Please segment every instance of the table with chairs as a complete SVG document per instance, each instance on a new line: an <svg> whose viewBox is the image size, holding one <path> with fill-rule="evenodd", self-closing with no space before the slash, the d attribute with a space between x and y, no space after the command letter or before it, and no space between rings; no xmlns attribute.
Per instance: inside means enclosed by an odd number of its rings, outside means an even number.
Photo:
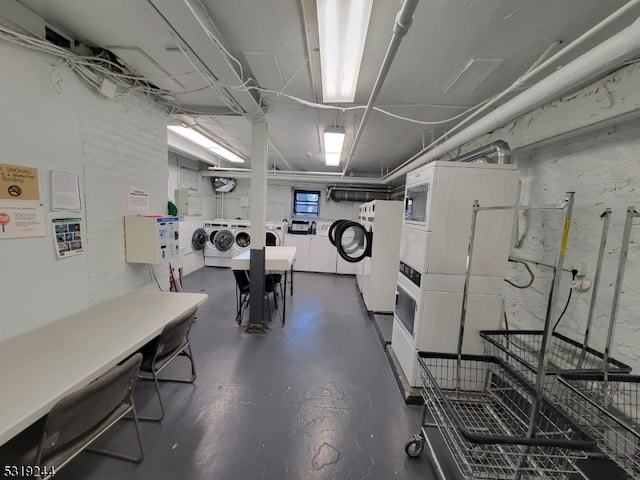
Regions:
<svg viewBox="0 0 640 480"><path fill-rule="evenodd" d="M288 246L266 246L265 251L265 275L264 282L265 300L269 306L269 298L273 298L275 310L278 309L277 296L279 292L282 297L282 309L281 324L285 325L286 313L287 284L290 284L290 294L293 295L293 265L296 247ZM236 323L241 324L245 310L249 307L250 295L250 251L247 251L231 259L231 266L236 282Z"/></svg>
<svg viewBox="0 0 640 480"><path fill-rule="evenodd" d="M138 420L159 420L165 416L159 384L162 380L194 383L196 373L188 337L197 308L208 299L206 294L137 291L102 303L78 313L0 343L0 364L5 366L0 373L2 407L0 411L0 465L5 474L20 477L49 478L81 452L85 450L135 462L142 461L143 453ZM126 419L136 431L137 446L121 452L92 449L91 444L114 425ZM160 415L149 417L138 416L132 395L137 381L146 378L153 380L160 407ZM158 374L177 357L186 357L190 363L190 371L183 379L163 378Z"/></svg>

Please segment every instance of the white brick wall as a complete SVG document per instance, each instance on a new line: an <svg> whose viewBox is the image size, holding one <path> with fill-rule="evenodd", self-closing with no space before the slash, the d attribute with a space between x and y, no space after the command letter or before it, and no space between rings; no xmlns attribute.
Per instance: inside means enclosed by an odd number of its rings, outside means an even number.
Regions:
<svg viewBox="0 0 640 480"><path fill-rule="evenodd" d="M60 82L52 85L51 73L54 60L48 56L0 44L0 104L9 115L0 116L0 162L36 167L39 175L40 199L45 205L47 237L0 240L0 287L3 309L0 315L0 341L86 308L91 305L138 288L157 288L145 266L125 264L124 255L123 218L127 211L127 192L130 187L144 188L150 193L151 213L166 213L167 196L166 115L144 98L134 96L118 101L110 100L88 89L73 72L65 68L58 70ZM84 255L58 260L55 253L50 219L82 216L86 250ZM51 169L79 174L83 208L81 212L51 211ZM164 290L168 287L168 269L158 265L155 269Z"/></svg>
<svg viewBox="0 0 640 480"><path fill-rule="evenodd" d="M124 228L123 215L128 214L127 195L130 188L135 187L149 192L151 204L149 213L165 214L167 210L165 194L168 178L166 140L166 115L146 99L134 96L118 102L110 101L95 95L84 97L81 106L82 144L85 179L89 273L89 294L91 303L97 303L135 289L148 286L152 281L147 266L124 263ZM154 270L163 289L168 289L168 269L158 265Z"/></svg>
<svg viewBox="0 0 640 480"><path fill-rule="evenodd" d="M516 158L523 183L523 203L530 204L553 203L562 198L565 191L576 191L576 196L565 268L569 270L580 262L586 263L588 268L587 280L593 280L602 228L600 216L607 206L613 209L595 314L592 346L601 352L605 342L617 269L626 209L630 204L640 208L638 157L640 150L640 141L637 136L640 121L635 121L573 139L569 142L551 145ZM640 370L640 247L640 221L636 220L632 238L614 341L614 356ZM522 246L514 251L514 255L554 263L562 226L561 212L552 214L520 216ZM521 327L542 327L550 282L549 269L535 268L537 279L532 288L524 290L505 287L506 309L512 324ZM577 340L583 340L592 290L584 292L574 291L566 313L557 330ZM565 272L560 279L561 291L559 298L557 314L561 312L566 300L571 276ZM523 283L527 275L521 274L516 277Z"/></svg>

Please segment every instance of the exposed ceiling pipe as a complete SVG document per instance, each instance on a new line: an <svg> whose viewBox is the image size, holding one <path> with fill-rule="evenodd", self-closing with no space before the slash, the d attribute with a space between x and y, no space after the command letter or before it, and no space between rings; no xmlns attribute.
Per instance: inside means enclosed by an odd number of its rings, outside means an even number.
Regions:
<svg viewBox="0 0 640 480"><path fill-rule="evenodd" d="M628 16L631 11L640 5L640 0L631 0L607 17L555 54L541 63L536 62L537 66L530 68L509 87L446 132L407 160L384 177L385 178L392 176L396 177L395 172L412 162L417 158L428 151L444 139L451 138L454 132L456 132L506 97L522 88L531 80L570 53L574 51L587 41L617 21Z"/></svg>
<svg viewBox="0 0 640 480"><path fill-rule="evenodd" d="M267 172L268 181L302 182L326 184L327 182L359 185L379 185L384 186L382 179L373 177L341 177L341 173L315 172L289 171L285 172L271 170ZM239 168L216 168L212 170L199 171L200 175L205 177L224 176L235 178L251 178L250 170Z"/></svg>
<svg viewBox="0 0 640 480"><path fill-rule="evenodd" d="M360 123L353 141L343 169L342 176L346 175L349 163L363 134L364 129L383 84L403 38L409 30L413 20L413 15L419 0L405 0L401 8L396 17L393 29L393 35L389 45L369 99Z"/></svg>
<svg viewBox="0 0 640 480"><path fill-rule="evenodd" d="M507 142L499 140L466 153L452 160L455 162L470 162L489 155L498 153L497 154L498 159L497 164L509 164L511 157L511 150Z"/></svg>
<svg viewBox="0 0 640 480"><path fill-rule="evenodd" d="M562 96L611 71L627 60L640 54L640 17L626 28L548 76L455 135L427 152L420 152L409 159L409 161L382 178L386 182L391 181L426 163L436 159L457 148L525 114Z"/></svg>

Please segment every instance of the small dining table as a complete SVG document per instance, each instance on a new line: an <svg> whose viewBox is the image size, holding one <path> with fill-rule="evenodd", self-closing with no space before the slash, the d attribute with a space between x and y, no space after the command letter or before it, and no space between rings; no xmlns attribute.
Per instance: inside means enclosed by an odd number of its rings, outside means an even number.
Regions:
<svg viewBox="0 0 640 480"><path fill-rule="evenodd" d="M286 312L287 281L289 273L291 275L290 282L290 294L293 295L293 266L296 250L296 246L267 246L265 249L265 272L282 272L284 276L283 303L282 323L285 324ZM250 249L236 256L231 259L231 270L250 270Z"/></svg>

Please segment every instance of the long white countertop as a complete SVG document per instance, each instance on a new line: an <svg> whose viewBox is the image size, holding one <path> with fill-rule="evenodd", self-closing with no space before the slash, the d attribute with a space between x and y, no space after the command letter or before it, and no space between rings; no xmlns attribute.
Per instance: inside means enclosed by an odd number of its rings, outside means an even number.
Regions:
<svg viewBox="0 0 640 480"><path fill-rule="evenodd" d="M113 299L0 343L0 446L47 413L59 399L89 383L158 335L165 325L192 307L202 305L208 298L207 294L138 291Z"/></svg>

